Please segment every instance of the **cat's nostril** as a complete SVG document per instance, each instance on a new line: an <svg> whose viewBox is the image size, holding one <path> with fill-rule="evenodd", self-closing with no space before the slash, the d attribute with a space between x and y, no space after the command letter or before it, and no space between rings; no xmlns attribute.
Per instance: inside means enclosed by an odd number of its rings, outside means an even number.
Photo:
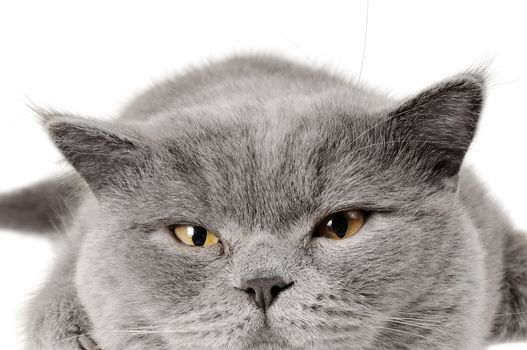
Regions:
<svg viewBox="0 0 527 350"><path fill-rule="evenodd" d="M282 286L278 285L276 285L271 288L271 294L274 298L275 297L281 292L289 288L293 285L293 282L290 283Z"/></svg>
<svg viewBox="0 0 527 350"><path fill-rule="evenodd" d="M284 290L290 287L294 283L292 282L288 283L281 278L275 277L277 278L259 278L246 280L242 281L241 288L243 290L249 294L254 298L256 305L265 311L272 303L277 296Z"/></svg>

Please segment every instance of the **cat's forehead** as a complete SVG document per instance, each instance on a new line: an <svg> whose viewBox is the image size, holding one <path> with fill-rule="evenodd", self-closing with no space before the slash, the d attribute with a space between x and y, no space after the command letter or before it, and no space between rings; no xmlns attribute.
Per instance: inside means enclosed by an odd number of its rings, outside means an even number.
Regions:
<svg viewBox="0 0 527 350"><path fill-rule="evenodd" d="M155 136L163 139L162 145L177 145L182 148L191 147L220 148L224 150L240 148L247 148L247 144L258 144L266 147L258 148L257 153L261 155L275 151L277 147L285 146L292 150L296 148L314 148L321 143L327 143L333 140L349 141L367 128L375 124L381 117L380 113L370 112L365 108L354 105L346 107L334 101L314 102L308 106L297 101L289 100L285 103L274 104L271 109L268 105L232 106L224 108L200 109L191 113L175 114L170 113L152 122ZM187 144L182 146L182 142Z"/></svg>
<svg viewBox="0 0 527 350"><path fill-rule="evenodd" d="M338 110L333 113L314 112L310 114L293 115L288 119L233 119L219 123L204 120L198 123L188 124L188 129L165 137L158 150L164 157L164 165L155 171L161 174L160 179L179 179L175 182L156 181L159 190L174 196L173 203L192 203L190 210L205 212L209 216L228 217L244 225L271 226L278 222L291 222L302 216L319 211L325 211L376 202L378 183L389 184L376 170L383 159L370 159L366 156L361 156L361 149L372 140L359 138L378 118L359 113L338 114ZM173 185L178 187L172 191L166 188Z"/></svg>
<svg viewBox="0 0 527 350"><path fill-rule="evenodd" d="M371 138L364 134L380 117L368 115L363 111L349 111L345 112L335 109L319 110L300 113L296 111L273 116L257 115L237 115L189 120L183 123L176 122L171 131L170 126L164 125L165 136L158 146L160 152L168 152L172 154L176 171L183 160L201 167L201 172L222 175L228 173L234 176L237 172L241 176L258 176L263 183L265 179L277 183L289 177L304 177L311 171L320 171L325 165L338 163L341 159L350 156L354 150L371 142ZM315 177L322 174L310 174Z"/></svg>

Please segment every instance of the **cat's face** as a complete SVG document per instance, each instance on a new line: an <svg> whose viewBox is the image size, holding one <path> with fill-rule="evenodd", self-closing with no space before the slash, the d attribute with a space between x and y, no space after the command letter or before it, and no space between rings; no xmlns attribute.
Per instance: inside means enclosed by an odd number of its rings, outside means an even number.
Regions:
<svg viewBox="0 0 527 350"><path fill-rule="evenodd" d="M475 329L476 300L483 287L478 269L482 266L471 229L455 196L455 175L472 135L478 107L469 104L482 97L472 81L461 81L462 95L450 85L440 86L390 112L342 111L338 104L324 103L308 112L292 112L287 120L276 117L214 118L177 121L162 119L145 126L106 126L102 134L86 122L68 118L50 124L50 130L69 159L89 183L96 197L81 210L83 238L77 276L81 298L94 324L94 331L103 348L183 348L326 348L373 349L409 346L420 347L465 338ZM362 210L365 221L355 234L337 240L318 235L316 227L330 215L348 210ZM287 288L274 293L271 305L260 307L243 282L260 278L279 278ZM177 224L204 227L217 236L219 242L204 247L188 245L175 237L173 228ZM107 152L93 155L86 164L81 152L72 153L73 144L61 144L67 134L85 135L90 136L82 141L90 146L105 144ZM453 105L450 96L466 98Z"/></svg>

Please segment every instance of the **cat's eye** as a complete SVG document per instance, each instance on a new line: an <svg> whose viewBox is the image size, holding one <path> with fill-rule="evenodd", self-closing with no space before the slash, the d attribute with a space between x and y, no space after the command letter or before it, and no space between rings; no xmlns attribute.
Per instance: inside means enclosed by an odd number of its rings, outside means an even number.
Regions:
<svg viewBox="0 0 527 350"><path fill-rule="evenodd" d="M364 224L365 218L364 212L360 210L349 210L336 213L331 215L322 221L316 230L317 235L336 240L344 239L352 236L358 232Z"/></svg>
<svg viewBox="0 0 527 350"><path fill-rule="evenodd" d="M189 225L177 225L173 227L173 232L176 238L180 241L190 246L205 247L214 245L218 243L219 239L216 234L204 228L199 226Z"/></svg>

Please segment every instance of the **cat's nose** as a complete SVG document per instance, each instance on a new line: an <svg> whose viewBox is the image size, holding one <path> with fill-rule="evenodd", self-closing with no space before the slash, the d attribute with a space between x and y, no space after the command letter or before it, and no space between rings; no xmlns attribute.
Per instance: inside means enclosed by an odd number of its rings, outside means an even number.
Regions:
<svg viewBox="0 0 527 350"><path fill-rule="evenodd" d="M272 277L270 278L256 278L242 281L240 288L249 294L254 298L256 305L265 311L267 310L279 293L288 288L294 283L292 282L288 282L279 277Z"/></svg>

